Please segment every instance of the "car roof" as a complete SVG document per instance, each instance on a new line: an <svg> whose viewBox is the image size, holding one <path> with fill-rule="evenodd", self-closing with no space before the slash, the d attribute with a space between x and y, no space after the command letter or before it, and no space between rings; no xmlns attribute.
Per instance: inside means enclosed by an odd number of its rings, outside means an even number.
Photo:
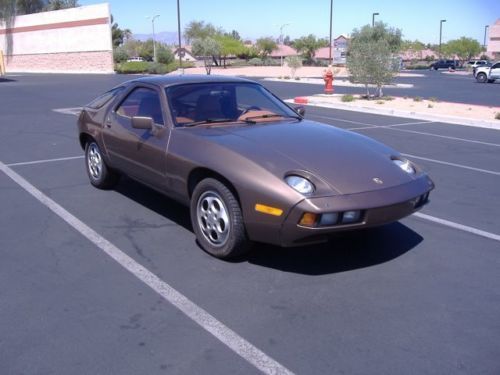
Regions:
<svg viewBox="0 0 500 375"><path fill-rule="evenodd" d="M196 75L192 74L190 75L169 75L157 76L143 77L139 78L129 81L129 83L146 83L164 87L172 85L182 84L203 83L225 83L230 82L253 83L257 83L257 82L242 78L233 76L204 75Z"/></svg>

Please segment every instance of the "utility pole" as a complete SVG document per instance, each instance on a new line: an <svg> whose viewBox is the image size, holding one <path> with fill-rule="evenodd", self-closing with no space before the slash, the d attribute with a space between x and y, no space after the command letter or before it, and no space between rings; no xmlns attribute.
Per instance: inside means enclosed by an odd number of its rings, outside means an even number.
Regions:
<svg viewBox="0 0 500 375"><path fill-rule="evenodd" d="M330 18L329 37L329 65L333 65L332 54L332 25L333 7L333 0L331 0L330 3Z"/></svg>
<svg viewBox="0 0 500 375"><path fill-rule="evenodd" d="M180 16L180 9L179 0L177 0L177 9L178 27L178 41L179 47L178 51L179 57L179 68L182 72L182 52L181 47L182 49L181 42L181 35Z"/></svg>
<svg viewBox="0 0 500 375"><path fill-rule="evenodd" d="M379 15L379 14L377 11L376 13L372 13L372 28L374 27L375 21L375 16Z"/></svg>
<svg viewBox="0 0 500 375"><path fill-rule="evenodd" d="M441 59L441 53L442 37L442 24L447 21L445 20L440 20L440 27L439 44L439 56Z"/></svg>
<svg viewBox="0 0 500 375"><path fill-rule="evenodd" d="M486 50L486 39L487 31L489 27L489 25L485 25L484 36L483 48Z"/></svg>
<svg viewBox="0 0 500 375"><path fill-rule="evenodd" d="M156 43L155 32L155 28L154 23L155 19L159 17L161 15L154 15L156 16L151 16L146 18L151 19L152 24L153 36L153 61L156 62L157 62Z"/></svg>

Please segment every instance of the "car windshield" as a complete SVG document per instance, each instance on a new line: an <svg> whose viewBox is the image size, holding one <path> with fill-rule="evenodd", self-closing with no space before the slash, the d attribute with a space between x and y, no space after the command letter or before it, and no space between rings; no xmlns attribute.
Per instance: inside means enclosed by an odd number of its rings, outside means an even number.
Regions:
<svg viewBox="0 0 500 375"><path fill-rule="evenodd" d="M167 87L166 92L172 116L176 126L183 127L210 124L241 123L258 123L293 119L301 120L300 116L259 84L240 82L232 82L228 83L204 83L184 84Z"/></svg>

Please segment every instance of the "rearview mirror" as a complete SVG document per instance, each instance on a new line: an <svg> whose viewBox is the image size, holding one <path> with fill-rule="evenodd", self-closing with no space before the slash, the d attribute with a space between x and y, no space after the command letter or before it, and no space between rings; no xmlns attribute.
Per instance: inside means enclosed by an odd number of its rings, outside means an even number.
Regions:
<svg viewBox="0 0 500 375"><path fill-rule="evenodd" d="M295 107L294 110L301 116L305 116L305 107L301 106L297 106L299 107Z"/></svg>
<svg viewBox="0 0 500 375"><path fill-rule="evenodd" d="M132 127L138 129L153 129L153 119L150 117L135 116L133 117L132 118Z"/></svg>

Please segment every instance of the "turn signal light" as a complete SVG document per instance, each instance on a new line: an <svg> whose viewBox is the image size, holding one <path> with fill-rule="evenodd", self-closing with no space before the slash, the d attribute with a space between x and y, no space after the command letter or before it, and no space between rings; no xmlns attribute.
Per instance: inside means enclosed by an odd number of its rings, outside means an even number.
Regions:
<svg viewBox="0 0 500 375"><path fill-rule="evenodd" d="M261 204L256 204L255 206L255 210L262 213L268 214L274 216L281 216L284 210L277 208Z"/></svg>
<svg viewBox="0 0 500 375"><path fill-rule="evenodd" d="M317 223L319 215L312 213L304 213L299 223L299 225L313 227Z"/></svg>

